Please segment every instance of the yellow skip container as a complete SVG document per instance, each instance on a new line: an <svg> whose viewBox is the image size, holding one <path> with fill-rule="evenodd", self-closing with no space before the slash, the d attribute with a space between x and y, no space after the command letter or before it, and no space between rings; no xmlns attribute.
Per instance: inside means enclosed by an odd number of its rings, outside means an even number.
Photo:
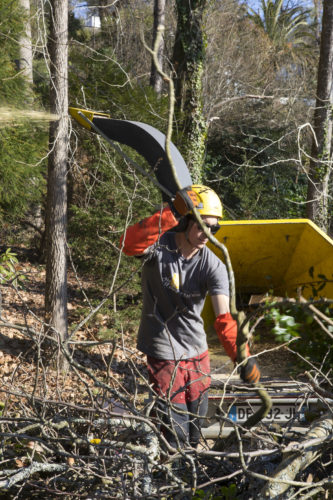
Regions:
<svg viewBox="0 0 333 500"><path fill-rule="evenodd" d="M303 297L316 299L322 297L333 299L333 240L317 227L312 221L305 219L282 219L278 220L260 220L224 221L215 237L228 248L235 277L236 290L241 296L248 297L253 294L262 294L269 292L276 296L296 297L299 291ZM212 319L213 315L210 300L206 300L203 315L206 324L208 317ZM209 242L208 246L223 260L222 252Z"/></svg>

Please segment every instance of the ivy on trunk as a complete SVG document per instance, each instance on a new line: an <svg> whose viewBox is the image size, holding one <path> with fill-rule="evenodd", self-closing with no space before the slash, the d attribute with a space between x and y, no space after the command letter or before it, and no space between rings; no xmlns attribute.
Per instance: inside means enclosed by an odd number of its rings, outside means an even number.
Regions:
<svg viewBox="0 0 333 500"><path fill-rule="evenodd" d="M202 80L205 56L205 36L203 30L203 17L206 5L206 0L190 0L186 2L176 0L177 22L177 30L173 54L176 106L180 122L181 137L179 147L190 169L194 182L200 182L202 178L202 169L207 131L207 126L203 115L202 92Z"/></svg>

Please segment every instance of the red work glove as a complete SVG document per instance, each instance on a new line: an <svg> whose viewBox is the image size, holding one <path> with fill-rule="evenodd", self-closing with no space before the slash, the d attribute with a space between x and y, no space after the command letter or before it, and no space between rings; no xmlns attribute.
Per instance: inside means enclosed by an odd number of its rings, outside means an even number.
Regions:
<svg viewBox="0 0 333 500"><path fill-rule="evenodd" d="M123 243L124 235L120 238L120 246L122 246L122 250L126 255L133 256L138 256L143 255L147 248L153 245L164 232L176 226L179 222L174 215L170 207L163 208L162 214L160 211L127 228L125 240Z"/></svg>
<svg viewBox="0 0 333 500"><path fill-rule="evenodd" d="M218 337L226 352L233 362L236 362L237 358L237 347L236 343L237 337L237 323L229 312L224 314L220 314L215 320L214 325ZM247 356L251 355L247 344Z"/></svg>
<svg viewBox="0 0 333 500"><path fill-rule="evenodd" d="M172 203L172 207L176 212L180 216L184 216L188 214L193 208L199 204L198 198L195 192L191 188L190 186L177 191L175 198Z"/></svg>
<svg viewBox="0 0 333 500"><path fill-rule="evenodd" d="M229 312L224 314L220 314L216 319L214 325L216 331L219 339L225 350L233 362L236 362L237 358L237 323ZM259 381L260 377L260 372L258 364L254 358L248 358L247 363L241 366L240 371L240 377L244 382L255 383ZM246 344L246 355L249 357L250 353L249 346Z"/></svg>

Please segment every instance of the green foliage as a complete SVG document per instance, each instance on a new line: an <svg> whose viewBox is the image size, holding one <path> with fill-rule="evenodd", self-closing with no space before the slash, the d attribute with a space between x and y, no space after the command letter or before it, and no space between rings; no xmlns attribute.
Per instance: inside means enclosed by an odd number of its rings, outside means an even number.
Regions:
<svg viewBox="0 0 333 500"><path fill-rule="evenodd" d="M15 253L12 252L10 248L8 248L4 254L0 255L0 283L4 283L10 280L14 277L16 273L15 266L18 262L18 260Z"/></svg>
<svg viewBox="0 0 333 500"><path fill-rule="evenodd" d="M94 276L107 280L113 275L119 258L119 239L125 228L126 221L133 223L152 213L161 199L160 194L150 181L140 174L136 174L116 152L106 142L90 132L78 127L77 131L79 144L79 150L75 160L79 168L73 167L71 171L69 234L75 260L85 271L94 272ZM102 48L98 61L95 57L87 61L87 52L77 48L71 54L72 61L70 103L74 106L81 106L80 96L84 90L85 107L111 113L112 117L144 122L156 127L163 132L167 124L168 101L165 97L157 98L151 88L142 88L128 81L128 73L116 62L111 48ZM121 267L120 276L125 279L138 267L138 262L132 259L124 258L124 266ZM127 154L139 164L149 170L142 157L138 155L131 149L124 148ZM131 282L131 287L139 289L138 279Z"/></svg>
<svg viewBox="0 0 333 500"><path fill-rule="evenodd" d="M217 133L208 143L204 174L208 184L214 182L213 187L219 194L225 205L231 209L237 218L250 219L268 219L305 217L305 208L302 202L306 197L307 181L306 175L300 172L292 158L297 158L297 152L294 145L288 140L276 140L287 132L282 129L270 130L260 129L254 121L253 126L241 127L235 123L233 128L229 124L229 134L227 129L222 136Z"/></svg>
<svg viewBox="0 0 333 500"><path fill-rule="evenodd" d="M24 24L25 20L18 2L10 0L2 0L0 3L0 79L1 83L0 88L0 106L6 106L13 105L22 100L23 95L25 95L27 88L23 77L19 73L16 64L19 57L19 45L17 41L24 28Z"/></svg>
<svg viewBox="0 0 333 500"><path fill-rule="evenodd" d="M302 48L308 44L311 37L311 27L309 23L309 18L310 10L306 10L302 5L294 5L290 6L283 0L261 0L260 12L256 12L250 6L248 17L261 29L266 33L269 38L278 49L289 49L291 45Z"/></svg>
<svg viewBox="0 0 333 500"><path fill-rule="evenodd" d="M16 286L26 279L23 274L19 275L16 268L18 263L18 260L15 253L14 254L9 247L4 254L0 254L0 284L4 284L9 282L14 284Z"/></svg>
<svg viewBox="0 0 333 500"><path fill-rule="evenodd" d="M299 338L300 332L299 332L301 324L296 322L294 317L283 312L276 308L272 308L266 318L270 320L276 325L272 329L276 339L280 342L287 342L293 338Z"/></svg>
<svg viewBox="0 0 333 500"><path fill-rule="evenodd" d="M33 203L40 204L44 186L44 179L45 163L40 159L47 154L47 131L45 125L41 127L32 124L28 121L18 120L15 115L15 109L30 108L32 101L32 94L29 83L25 81L24 77L17 68L17 63L19 56L19 40L25 29L25 17L18 1L3 0L0 5L0 106L10 110L12 121L10 125L2 123L0 130L0 222L2 226L15 223L24 218Z"/></svg>
<svg viewBox="0 0 333 500"><path fill-rule="evenodd" d="M68 23L68 32L69 40L75 40L81 43L89 43L91 38L91 36L88 30L84 28L82 20L75 17L73 12L69 12Z"/></svg>
<svg viewBox="0 0 333 500"><path fill-rule="evenodd" d="M305 285L304 284L304 288L310 288L313 299L314 298L318 297L320 292L325 289L326 284L333 279L333 273L329 276L319 273L316 276L314 273L314 268L315 267L311 266L308 271L311 281Z"/></svg>
<svg viewBox="0 0 333 500"><path fill-rule="evenodd" d="M109 157L104 153L105 159L102 154L98 162L91 161L91 169L85 168L85 192L83 186L79 187L75 181L77 191L74 196L70 209L69 230L73 252L76 262L80 264L81 268L94 273L96 279L98 277L109 280L113 275L119 258L119 239L125 228L126 219L132 222L139 220L153 211L152 201L157 201L159 197L158 193L149 186L148 182L141 179L126 177L126 171L123 177L118 170L117 162L114 158L113 152L109 150ZM133 272L138 266L138 262L125 258L125 266L126 274ZM120 168L126 168L123 164ZM132 286L136 284L134 279Z"/></svg>
<svg viewBox="0 0 333 500"><path fill-rule="evenodd" d="M27 122L14 126L8 126L0 129L0 220L7 223L14 222L23 218L33 203L39 204L45 187L45 182L47 143L47 135L45 127L39 127ZM45 159L41 160L43 154Z"/></svg>
<svg viewBox="0 0 333 500"><path fill-rule="evenodd" d="M193 500L237 500L238 496L237 495L237 487L234 483L228 486L223 486L214 490L213 492L209 489L206 491L202 489L196 491L193 497Z"/></svg>
<svg viewBox="0 0 333 500"><path fill-rule="evenodd" d="M71 68L70 75L70 105L87 108L110 113L115 118L146 122L162 131L166 131L167 121L168 101L167 96L162 96L159 100L151 87L143 87L134 80L129 80L129 68L119 62L116 57L112 47L103 47L98 50L98 58L94 51L89 52L86 47L74 46L70 53Z"/></svg>
<svg viewBox="0 0 333 500"><path fill-rule="evenodd" d="M300 151L310 151L312 138L302 126L309 120L310 104L315 92L315 82L318 51L311 37L311 19L306 19L306 39L309 43L309 51L297 50L299 39L292 30L279 47L270 39L262 25L258 27L248 15L249 3L243 3L241 8L228 11L228 7L221 6L213 13L209 31L206 104L213 118L210 125L205 165L204 180L218 190L226 206L230 208L236 218L283 218L304 217L307 183L305 172L308 167L308 160ZM282 29L284 20L289 12L290 3L285 2L278 25ZM225 25L220 34L216 32L217 14ZM291 20L295 17L296 13L291 13ZM223 52L223 58L217 56ZM260 11L259 19L263 17Z"/></svg>
<svg viewBox="0 0 333 500"><path fill-rule="evenodd" d="M294 302L283 305L275 304L270 308L266 314L266 322L271 326L277 342L287 342L293 339L297 339L292 345L293 349L300 353L306 359L310 361L313 365L321 366L322 370L328 369L333 367L333 353L331 347L331 337L325 332L320 323L316 321L314 312L303 304ZM324 314L327 318L332 319L333 315L333 306L329 304L320 305L316 304L316 308ZM333 327L321 317L320 321L329 332L333 333Z"/></svg>

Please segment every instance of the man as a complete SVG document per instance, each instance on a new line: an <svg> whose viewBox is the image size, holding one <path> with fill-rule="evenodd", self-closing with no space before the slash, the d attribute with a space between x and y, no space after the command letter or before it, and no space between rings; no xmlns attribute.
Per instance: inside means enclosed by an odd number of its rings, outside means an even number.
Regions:
<svg viewBox="0 0 333 500"><path fill-rule="evenodd" d="M138 349L147 355L147 365L150 382L154 391L159 397L157 413L166 425L163 431L170 444L176 448L188 444L195 447L200 439L200 418L206 415L208 404L208 389L210 385L210 368L207 342L201 315L206 295L210 295L216 318L214 325L219 339L230 358L235 362L237 357L237 325L229 312L229 286L227 272L224 264L206 245L208 239L194 218L192 210L195 205L205 225L213 234L218 230L222 215L222 205L216 193L206 186L194 185L178 192L172 205L128 228L122 240L122 251L128 255L145 257L142 273L143 307L137 342ZM250 358L241 371L241 378L247 382L257 382L261 376L255 359Z"/></svg>

